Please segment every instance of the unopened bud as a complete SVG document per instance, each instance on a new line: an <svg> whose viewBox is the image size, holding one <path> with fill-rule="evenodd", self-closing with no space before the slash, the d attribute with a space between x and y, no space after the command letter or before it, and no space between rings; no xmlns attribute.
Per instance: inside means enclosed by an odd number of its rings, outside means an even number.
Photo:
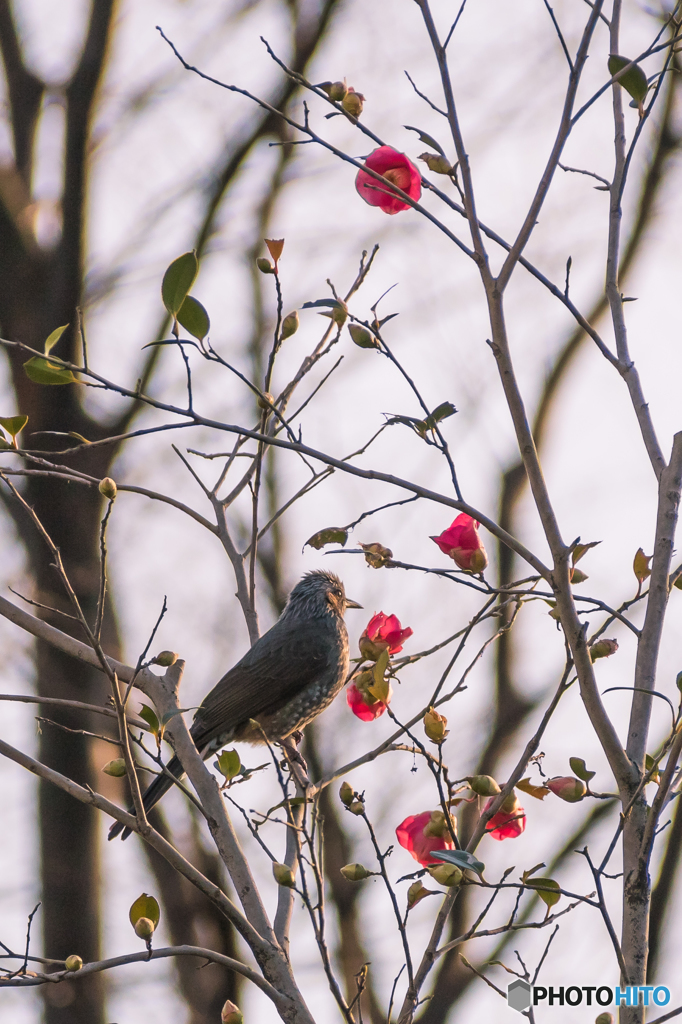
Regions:
<svg viewBox="0 0 682 1024"><path fill-rule="evenodd" d="M439 713L431 706L424 716L423 722L426 735L428 739L437 744L441 744L448 734L447 725L447 718Z"/></svg>
<svg viewBox="0 0 682 1024"><path fill-rule="evenodd" d="M581 780L572 776L570 777L559 777L548 780L545 784L550 791L563 800L570 803L574 803L582 800L587 791L585 783Z"/></svg>
<svg viewBox="0 0 682 1024"><path fill-rule="evenodd" d="M592 662L602 658L611 657L619 648L618 642L614 639L600 639L590 646L589 651Z"/></svg>
<svg viewBox="0 0 682 1024"><path fill-rule="evenodd" d="M272 866L273 875L278 884L284 887L291 888L295 887L295 879L291 868L284 864L275 861Z"/></svg>
<svg viewBox="0 0 682 1024"><path fill-rule="evenodd" d="M164 650L157 655L153 660L153 663L162 667L169 667L175 664L178 659L178 653L168 650Z"/></svg>
<svg viewBox="0 0 682 1024"><path fill-rule="evenodd" d="M265 257L259 257L256 261L257 266L261 273L266 274L274 274L274 269L273 265L270 260Z"/></svg>
<svg viewBox="0 0 682 1024"><path fill-rule="evenodd" d="M598 1015L595 1019L595 1024L613 1024L614 1019L613 1015L609 1012L605 1012Z"/></svg>
<svg viewBox="0 0 682 1024"><path fill-rule="evenodd" d="M468 779L470 787L473 792L480 796L493 796L500 793L501 789L497 782L490 775L478 775Z"/></svg>
<svg viewBox="0 0 682 1024"><path fill-rule="evenodd" d="M463 876L461 871L456 865L444 863L436 865L432 865L427 868L428 873L439 885L450 886L458 885L461 881Z"/></svg>
<svg viewBox="0 0 682 1024"><path fill-rule="evenodd" d="M364 327L358 324L351 323L348 328L350 334L353 341L358 347L365 348L379 348L378 343L375 337Z"/></svg>
<svg viewBox="0 0 682 1024"><path fill-rule="evenodd" d="M358 816L364 814L364 805L362 801L358 800L354 800L348 807L348 810L352 813Z"/></svg>
<svg viewBox="0 0 682 1024"><path fill-rule="evenodd" d="M365 554L365 560L372 568L379 568L385 565L393 556L393 551L377 542L369 544L361 544L359 545L363 550Z"/></svg>
<svg viewBox="0 0 682 1024"><path fill-rule="evenodd" d="M329 98L337 102L341 102L346 96L348 92L348 88L345 79L342 81L338 81L331 83L327 90Z"/></svg>
<svg viewBox="0 0 682 1024"><path fill-rule="evenodd" d="M423 833L424 837L435 837L442 838L450 835L450 829L448 826L448 822L442 810L433 810L429 822L424 826ZM455 822L451 817L450 824L454 831Z"/></svg>
<svg viewBox="0 0 682 1024"><path fill-rule="evenodd" d="M420 155L419 159L425 162L430 170L435 173L449 175L453 170L452 166L449 162L443 155L426 152Z"/></svg>
<svg viewBox="0 0 682 1024"><path fill-rule="evenodd" d="M341 874L349 881L355 882L363 880L370 876L370 872L360 863L353 863L346 865L340 869Z"/></svg>
<svg viewBox="0 0 682 1024"><path fill-rule="evenodd" d="M260 409L266 410L270 410L272 405L274 404L275 398L271 393L266 392L261 396L259 396L257 400L257 404Z"/></svg>
<svg viewBox="0 0 682 1024"><path fill-rule="evenodd" d="M126 775L126 768L125 761L122 757L108 761L102 768L102 772L112 777L120 778Z"/></svg>
<svg viewBox="0 0 682 1024"><path fill-rule="evenodd" d="M243 1014L239 1009L232 1001L228 1000L223 1006L221 1012L221 1024L243 1024Z"/></svg>
<svg viewBox="0 0 682 1024"><path fill-rule="evenodd" d="M80 956L73 954L66 958L65 963L65 969L71 972L75 972L81 969L83 965L83 961Z"/></svg>
<svg viewBox="0 0 682 1024"><path fill-rule="evenodd" d="M343 304L333 306L330 314L333 322L342 327L345 323L347 319L347 309Z"/></svg>
<svg viewBox="0 0 682 1024"><path fill-rule="evenodd" d="M286 316L282 322L281 333L281 339L284 340L296 333L300 324L298 311L294 310Z"/></svg>
<svg viewBox="0 0 682 1024"><path fill-rule="evenodd" d="M361 114L363 110L365 98L363 94L356 92L351 86L342 101L342 108L353 117L358 118Z"/></svg>
<svg viewBox="0 0 682 1024"><path fill-rule="evenodd" d="M149 918L145 917L141 917L135 922L134 929L136 935L147 942L153 935L155 928L154 922Z"/></svg>
<svg viewBox="0 0 682 1024"><path fill-rule="evenodd" d="M113 501L116 497L117 493L117 486L114 480L109 477L105 477L100 482L98 488L100 493L106 498Z"/></svg>
<svg viewBox="0 0 682 1024"><path fill-rule="evenodd" d="M343 804L348 808L353 801L354 797L354 792L350 784L345 781L341 785L339 791L339 796Z"/></svg>

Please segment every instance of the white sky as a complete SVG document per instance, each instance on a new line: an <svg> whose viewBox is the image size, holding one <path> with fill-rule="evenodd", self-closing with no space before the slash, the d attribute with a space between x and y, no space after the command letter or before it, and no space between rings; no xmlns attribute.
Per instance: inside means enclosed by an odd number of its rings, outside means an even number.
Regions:
<svg viewBox="0 0 682 1024"><path fill-rule="evenodd" d="M154 29L158 22L189 59L216 76L264 94L279 77L258 39L263 34L285 55L279 4L262 7L225 31L225 17L235 6L199 0L124 4L98 122L101 137L91 195L89 279L94 289L113 261L122 261L122 277L114 293L88 316L91 357L104 375L131 382L161 314L158 288L165 265L191 244L199 205L196 186L252 112L247 102L184 73ZM287 238L282 273L287 310L328 294L328 276L342 291L353 277L361 250L381 243L376 268L351 308L362 317L385 288L397 283L381 309L401 313L385 332L393 350L416 379L430 407L451 399L460 411L445 425L466 499L494 518L498 475L514 455L513 436L490 350L483 295L474 269L445 237L411 211L389 219L355 195L353 169L309 145L301 150L275 214L272 235ZM553 140L566 80L565 62L541 0L470 0L449 55L482 220L510 239L518 229ZM582 590L613 605L633 593L632 558L637 548L652 549L656 490L624 385L595 349L585 345L556 405L544 468L565 539L603 540L582 564L591 578ZM192 706L247 646L229 566L215 540L180 513L133 495L121 495L110 528L112 575L128 661L136 659L166 593L170 609L158 639L188 660L183 701ZM310 74L313 81L344 77L367 97L363 121L414 160L425 147L401 126L411 123L434 135L452 155L444 120L414 95L403 69L440 104L435 66L414 3L351 0ZM474 609L469 592L417 574L369 570L357 556L324 556L302 546L311 533L402 495L336 475L286 519L286 579L293 584L304 570L322 565L342 573L349 593L371 611L395 612L416 634L405 652L425 648L466 622ZM679 424L679 173L676 165L626 293L639 299L626 307L631 346L665 453ZM572 255L571 291L584 312L602 284L608 198L583 176L558 173L527 255L562 286L567 258ZM194 292L210 310L215 348L245 369L250 305L242 247L250 229L249 211L273 154L261 146L228 201ZM378 428L384 412L418 414L413 401L389 365L343 340L344 362L304 420L305 441L346 455ZM29 828L34 786L18 768L1 763L6 842L0 851L2 940L16 947L23 941L26 915L35 902L36 862ZM510 338L522 388L530 411L553 357L572 326L563 308L519 268L507 297ZM545 969L551 984L617 983L604 928L591 911L580 909L564 919ZM425 768L412 775L410 757L391 756L355 774L386 846L401 819L434 803ZM77 50L85 3L62 2L58 19L47 0L21 0L22 23L35 67L58 82ZM543 804L527 798L528 828L513 846L486 840L479 849L491 877L513 863L519 872L550 855L558 837L571 833L584 811L549 799ZM349 542L382 540L406 563L444 565L429 537L450 525L448 511L420 503L377 516L357 529ZM121 1024L182 1019L168 986L169 964L154 964L112 974L110 1019ZM107 955L133 949L126 908L152 881L133 841L105 847ZM455 779L469 773L489 716L492 657L487 654L448 713L451 734L444 750ZM542 743L549 775L565 774L573 754L598 771L594 788L608 791L613 783L575 691L569 692ZM199 494L163 436L136 441L122 456L114 476L173 494L206 513ZM556 681L564 646L545 607L533 605L522 615L517 673L532 694ZM449 492L446 469L404 428L387 431L362 462ZM371 883L362 918L379 990L385 998L401 959L384 893ZM564 161L609 177L613 166L609 94L583 119L567 147ZM343 761L380 741L391 729L387 717L369 726L354 722L341 699L323 718L324 745ZM52 105L43 116L36 183L45 238L55 228L50 204L58 194L60 109ZM198 408L229 423L245 415L246 397L233 378L197 367ZM296 964L302 986L319 1021L336 1018L302 913L296 920ZM0 620L6 692L29 689L30 649L15 628ZM659 689L675 700L682 596L674 592L660 662ZM407 672L393 705L402 718L418 709L442 664L443 656ZM599 686L630 685L635 646L623 627L612 628L621 652L598 669ZM638 55L657 29L644 5L625 3L622 53ZM276 377L281 384L318 337L321 321L304 311L300 332L285 345ZM340 118L324 122L321 102L311 101L314 126L355 157L372 148ZM35 734L30 707L3 707L3 734L30 751ZM483 1019L502 1005L495 993L477 983L451 1021ZM600 25L580 96L585 99L606 80L607 34ZM0 1009L13 1024L35 1024L39 1001L25 994L1 993ZM154 393L181 402L185 371L169 352L155 383ZM573 51L588 8L575 0L558 0L554 9ZM22 583L21 558L3 521L0 566L1 585ZM247 988L244 1019L268 1024L278 1018L257 992ZM417 951L434 916L435 901L426 900L414 911L411 928ZM271 807L275 783L267 776L250 783L247 806ZM545 557L537 519L527 504L520 538ZM581 857L560 878L567 889L592 891ZM178 444L218 451L225 441L196 430ZM517 945L534 964L548 935L530 932ZM606 697L619 730L627 724L628 695ZM466 240L464 225L428 195L423 202ZM294 458L281 458L286 490L300 479ZM348 613L352 645L367 621L366 613ZM350 823L361 860L370 856L358 821ZM444 25L458 5L436 0L433 8ZM414 863L398 849L391 866L397 877ZM666 710L654 708L654 739L666 728ZM268 865L253 858L272 903ZM115 414L119 400L97 395L98 407ZM575 1011L555 1009L552 1022L576 1021ZM141 106L135 103L157 79L162 84ZM248 765L261 761L257 750L242 753ZM625 107L630 136L638 115Z"/></svg>

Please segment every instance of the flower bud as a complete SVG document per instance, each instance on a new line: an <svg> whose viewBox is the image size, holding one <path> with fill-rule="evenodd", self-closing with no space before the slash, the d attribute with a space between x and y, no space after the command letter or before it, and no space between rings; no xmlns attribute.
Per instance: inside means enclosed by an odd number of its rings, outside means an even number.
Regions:
<svg viewBox="0 0 682 1024"><path fill-rule="evenodd" d="M260 257L256 259L257 266L261 273L266 274L274 274L274 268L270 260L265 257Z"/></svg>
<svg viewBox="0 0 682 1024"><path fill-rule="evenodd" d="M435 173L447 175L451 174L453 167L443 155L426 152L420 155L419 159L425 162L430 170Z"/></svg>
<svg viewBox="0 0 682 1024"><path fill-rule="evenodd" d="M154 922L150 918L144 917L140 917L136 922L134 926L135 934L140 938L146 941L150 940L153 935L155 928Z"/></svg>
<svg viewBox="0 0 682 1024"><path fill-rule="evenodd" d="M295 879L291 868L284 864L275 861L272 866L273 875L279 886L291 888L295 888Z"/></svg>
<svg viewBox="0 0 682 1024"><path fill-rule="evenodd" d="M433 837L442 838L449 837L451 834L445 815L442 810L435 810L430 813L430 819L423 828L423 835L427 837ZM453 830L456 831L454 819L449 820Z"/></svg>
<svg viewBox="0 0 682 1024"><path fill-rule="evenodd" d="M598 1015L595 1019L595 1024L613 1024L614 1019L612 1014L609 1012L605 1012Z"/></svg>
<svg viewBox="0 0 682 1024"><path fill-rule="evenodd" d="M333 101L340 102L344 100L348 92L348 88L345 79L342 81L338 81L331 83L327 90L329 96Z"/></svg>
<svg viewBox="0 0 682 1024"><path fill-rule="evenodd" d="M433 865L427 868L429 874L438 884L450 887L459 884L463 878L462 871L456 865L443 862L437 865Z"/></svg>
<svg viewBox="0 0 682 1024"><path fill-rule="evenodd" d="M175 664L178 659L178 653L168 650L164 650L157 655L153 660L153 663L162 667L169 667Z"/></svg>
<svg viewBox="0 0 682 1024"><path fill-rule="evenodd" d="M262 394L264 395L258 397L257 402L258 407L263 410L271 410L271 406L274 405L275 399L271 393L266 392Z"/></svg>
<svg viewBox="0 0 682 1024"><path fill-rule="evenodd" d="M546 784L550 791L563 800L570 803L574 803L582 800L587 791L585 783L581 780L572 776L570 777L558 777L547 781Z"/></svg>
<svg viewBox="0 0 682 1024"><path fill-rule="evenodd" d="M597 659L609 657L617 651L619 646L615 639L600 639L590 646L589 651L592 662L596 661Z"/></svg>
<svg viewBox="0 0 682 1024"><path fill-rule="evenodd" d="M119 778L126 775L126 769L125 760L122 758L116 758L106 763L102 768L102 772L112 777Z"/></svg>
<svg viewBox="0 0 682 1024"><path fill-rule="evenodd" d="M372 568L379 568L383 566L392 558L393 554L392 550L385 547L377 542L369 544L364 544L360 543L360 547L365 553L365 560Z"/></svg>
<svg viewBox="0 0 682 1024"><path fill-rule="evenodd" d="M348 806L348 810L352 813L358 816L362 815L364 812L364 803L359 800L355 800Z"/></svg>
<svg viewBox="0 0 682 1024"><path fill-rule="evenodd" d="M485 775L478 775L468 779L470 787L474 793L480 796L493 796L501 792L501 788L491 776Z"/></svg>
<svg viewBox="0 0 682 1024"><path fill-rule="evenodd" d="M350 86L346 94L341 102L344 110L355 118L359 118L363 110L365 98L363 94L357 92Z"/></svg>
<svg viewBox="0 0 682 1024"><path fill-rule="evenodd" d="M332 321L341 327L344 325L347 319L347 308L343 305L339 303L339 304L332 307L330 315Z"/></svg>
<svg viewBox="0 0 682 1024"><path fill-rule="evenodd" d="M354 799L354 792L350 784L345 781L341 785L339 791L339 796L342 802L346 807L350 806Z"/></svg>
<svg viewBox="0 0 682 1024"><path fill-rule="evenodd" d="M360 863L353 863L346 865L340 869L341 874L349 881L355 882L363 880L370 876L371 873Z"/></svg>
<svg viewBox="0 0 682 1024"><path fill-rule="evenodd" d="M375 337L364 327L359 324L351 323L348 328L350 334L353 341L358 347L365 348L378 348L379 346Z"/></svg>
<svg viewBox="0 0 682 1024"><path fill-rule="evenodd" d="M239 1009L232 1001L228 1000L223 1006L221 1012L221 1024L243 1024L243 1014Z"/></svg>
<svg viewBox="0 0 682 1024"><path fill-rule="evenodd" d="M117 486L114 480L109 477L105 477L100 482L98 488L100 493L107 499L112 501L116 498L117 492Z"/></svg>
<svg viewBox="0 0 682 1024"><path fill-rule="evenodd" d="M81 969L83 965L82 957L72 954L65 959L65 969L71 972L75 972Z"/></svg>
<svg viewBox="0 0 682 1024"><path fill-rule="evenodd" d="M282 322L281 331L281 339L284 340L296 333L300 324L298 311L294 310L286 316Z"/></svg>
<svg viewBox="0 0 682 1024"><path fill-rule="evenodd" d="M424 717L423 722L426 735L428 739L437 744L441 744L447 736L449 731L446 729L447 723L447 718L439 713L431 706Z"/></svg>

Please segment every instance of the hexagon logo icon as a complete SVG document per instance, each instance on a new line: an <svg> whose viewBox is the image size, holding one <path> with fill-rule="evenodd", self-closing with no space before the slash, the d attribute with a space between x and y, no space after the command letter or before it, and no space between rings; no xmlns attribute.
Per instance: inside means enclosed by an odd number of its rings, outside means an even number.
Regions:
<svg viewBox="0 0 682 1024"><path fill-rule="evenodd" d="M531 1006L531 987L529 983L521 979L518 979L508 985L507 998L509 1007L519 1012L523 1012Z"/></svg>

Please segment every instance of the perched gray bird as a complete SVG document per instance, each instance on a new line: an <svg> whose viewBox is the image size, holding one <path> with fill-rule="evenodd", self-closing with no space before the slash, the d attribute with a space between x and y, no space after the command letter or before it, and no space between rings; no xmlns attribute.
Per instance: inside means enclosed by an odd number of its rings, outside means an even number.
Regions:
<svg viewBox="0 0 682 1024"><path fill-rule="evenodd" d="M204 760L227 743L238 741L261 743L265 741L280 742L303 728L331 703L343 685L349 670L349 643L343 616L347 608L362 608L357 602L347 599L342 581L332 572L317 570L306 574L292 591L282 615L272 628L258 640L239 662L225 674L205 698L195 714L190 733L199 752ZM144 794L144 807L147 813L173 784L166 774L156 777ZM176 756L167 765L170 773L179 780L185 772ZM125 840L131 831L116 822L109 831L109 840L122 833Z"/></svg>

